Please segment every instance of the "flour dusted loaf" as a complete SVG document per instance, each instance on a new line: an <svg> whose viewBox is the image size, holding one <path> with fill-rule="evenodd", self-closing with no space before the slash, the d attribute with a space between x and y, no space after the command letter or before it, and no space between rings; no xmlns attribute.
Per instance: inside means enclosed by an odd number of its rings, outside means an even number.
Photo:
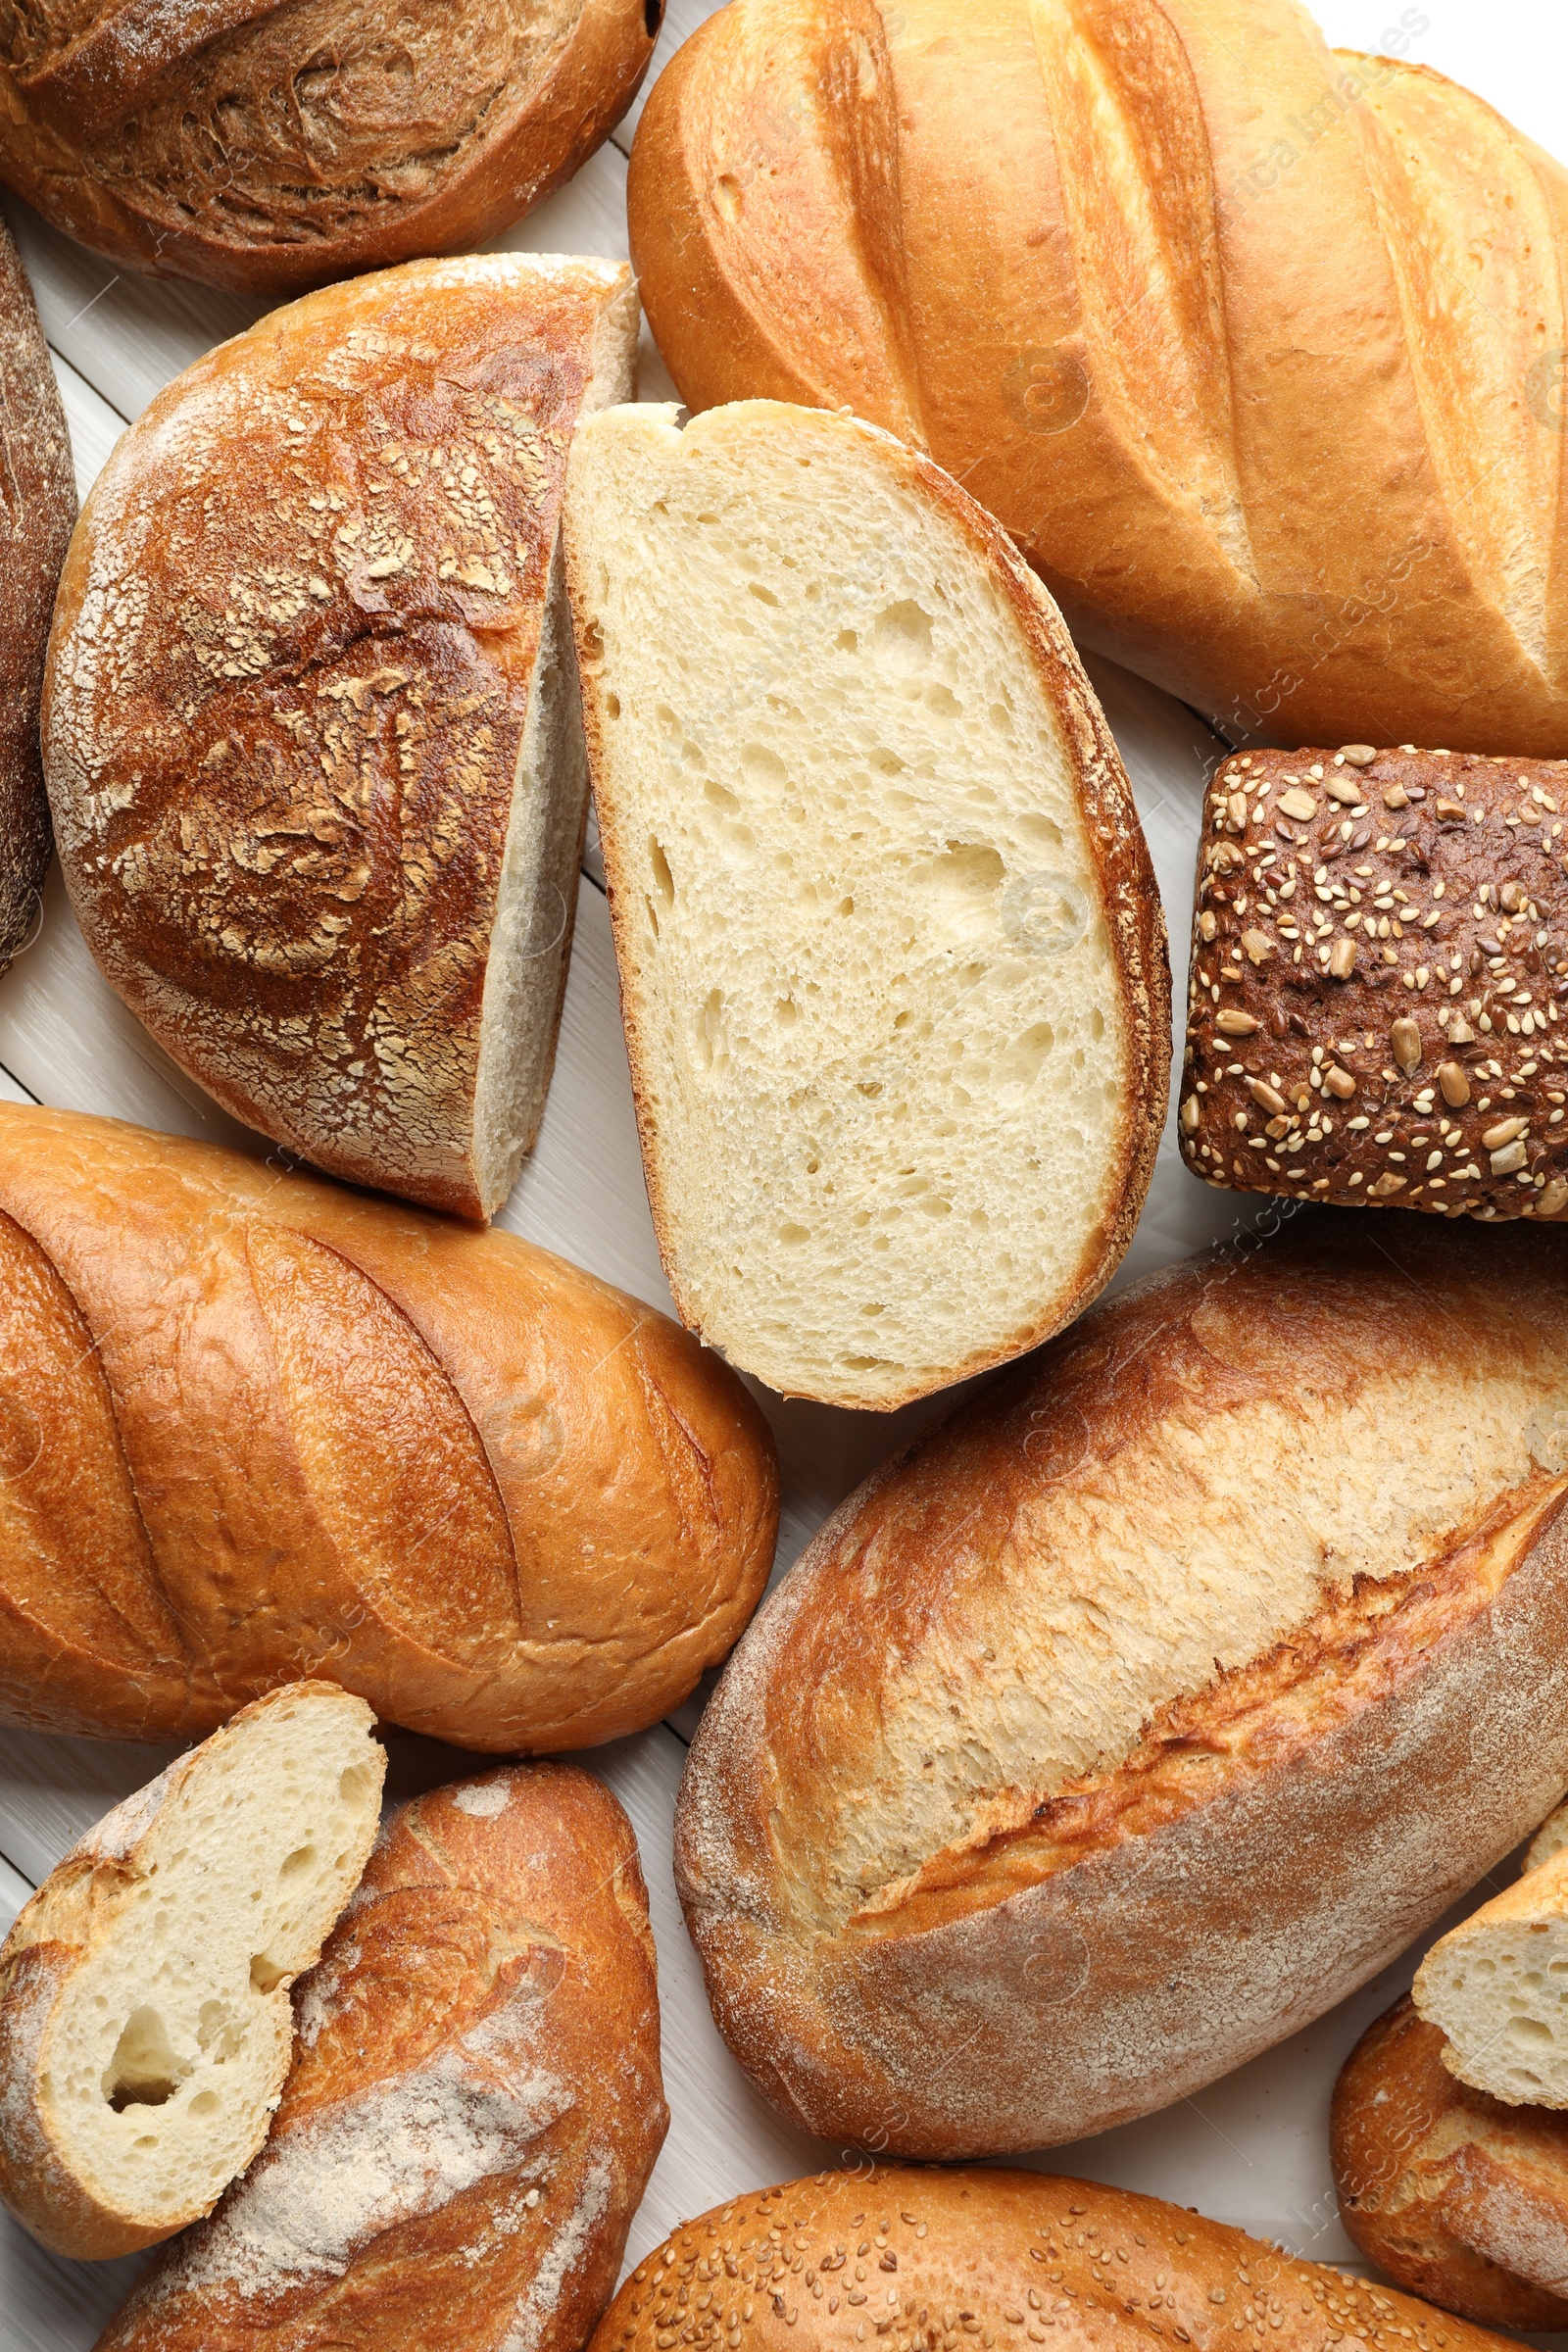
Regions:
<svg viewBox="0 0 1568 2352"><path fill-rule="evenodd" d="M565 535L587 729L648 1191L669 1283L683 1319L734 1362L785 1393L885 1410L1016 1353L1066 1323L1106 1282L1130 1240L1147 1190L1165 1109L1169 983L1159 901L1124 770L1059 618L992 520L929 462L853 419L759 401L716 412L677 431L671 411L620 408L583 427L569 463Z"/></svg>
<svg viewBox="0 0 1568 2352"><path fill-rule="evenodd" d="M1402 2286L1486 2325L1526 2330L1568 2328L1568 2117L1545 2109L1508 2105L1456 2080L1446 2059L1445 2037L1404 1996L1367 2029L1339 2076L1332 2106L1331 2145L1340 2218L1358 2248Z"/></svg>
<svg viewBox="0 0 1568 2352"><path fill-rule="evenodd" d="M1562 1218L1568 1209L1568 763L1351 747L1235 756L1217 771L1206 801L1199 867L1179 1131L1186 1163L1211 1184L1354 1205L1413 1207L1451 1216Z"/></svg>
<svg viewBox="0 0 1568 2352"><path fill-rule="evenodd" d="M173 1058L234 1115L334 1174L473 1217L500 1207L536 1134L549 1082L570 950L588 795L577 689L556 547L567 444L582 413L633 391L638 307L623 264L502 254L416 264L303 299L209 354L164 390L121 441L88 500L60 588L44 711L44 757L64 874L85 935L105 975Z"/></svg>
<svg viewBox="0 0 1568 2352"><path fill-rule="evenodd" d="M202 1734L271 1686L317 1675L361 1693L383 1718L467 1747L510 1753L576 1747L648 1725L680 1699L736 1639L769 1573L777 1519L776 1460L764 1422L738 1380L668 1320L545 1251L182 1140L66 1112L1 1105L0 1123L0 1719L58 1731L147 1739Z"/></svg>
<svg viewBox="0 0 1568 2352"><path fill-rule="evenodd" d="M256 292L289 293L385 264L471 247L512 224L568 177L612 131L641 83L661 25L662 0L68 0L0 14L0 175L59 226L119 265Z"/></svg>
<svg viewBox="0 0 1568 2352"><path fill-rule="evenodd" d="M655 1953L635 1841L621 1807L590 1775L566 1766L514 1766L431 1792L392 1818L319 1967L295 1988L299 2052L266 2148L213 2216L159 2257L99 2341L106 2352L316 2352L328 2344L343 2351L577 2352L612 2291L627 2232L668 2123L661 2080Z"/></svg>
<svg viewBox="0 0 1568 2352"><path fill-rule="evenodd" d="M1288 2035L1363 1983L1517 1841L1559 1794L1568 1763L1568 1236L1304 1211L1286 1229L1168 1270L1102 1305L873 1476L828 1522L738 1646L693 1744L678 1803L677 1861L682 1897L720 2030L755 2082L805 2129L839 2141L936 2158L1062 2143L1166 2105Z"/></svg>
<svg viewBox="0 0 1568 2352"><path fill-rule="evenodd" d="M325 1938L358 1882L376 1833L385 1760L365 1702L327 1685L304 1684L269 1693L118 1807L66 1857L21 1912L0 1953L0 2195L53 2253L98 2259L153 2245L208 2212L260 2147L278 2102L293 2047L292 1981L318 1961Z"/></svg>
<svg viewBox="0 0 1568 2352"><path fill-rule="evenodd" d="M655 336L682 397L695 411L757 395L856 412L924 448L1013 534L1057 599L1074 633L1248 735L1273 742L1416 742L1558 758L1568 744L1567 172L1477 98L1419 64L1330 49L1298 0L732 0L682 45L649 96L633 149L627 196L632 257Z"/></svg>
<svg viewBox="0 0 1568 2352"><path fill-rule="evenodd" d="M797 2352L816 2345L839 2352L881 2342L892 2352L989 2352L990 2346L1088 2342L1110 2352L1144 2352L1152 2337L1205 2352L1231 2352L1239 2340L1291 2352L1323 2352L1344 2339L1383 2352L1501 2352L1497 2338L1330 2268L1298 2260L1238 2230L1159 2200L1080 2180L1022 2171L939 2172L866 2165L744 2195L685 2226L632 2273L595 2335L589 2352L654 2352L664 2335L707 2352Z"/></svg>

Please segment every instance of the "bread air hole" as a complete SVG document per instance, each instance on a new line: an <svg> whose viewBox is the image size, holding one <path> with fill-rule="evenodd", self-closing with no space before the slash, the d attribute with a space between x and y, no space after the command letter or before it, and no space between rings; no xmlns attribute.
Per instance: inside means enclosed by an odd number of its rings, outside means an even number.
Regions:
<svg viewBox="0 0 1568 2352"><path fill-rule="evenodd" d="M164 2018L155 2007L144 2005L131 2012L122 2028L103 2082L103 2097L117 2114L133 2105L161 2107L173 2095L188 2069L181 2067L172 2049Z"/></svg>

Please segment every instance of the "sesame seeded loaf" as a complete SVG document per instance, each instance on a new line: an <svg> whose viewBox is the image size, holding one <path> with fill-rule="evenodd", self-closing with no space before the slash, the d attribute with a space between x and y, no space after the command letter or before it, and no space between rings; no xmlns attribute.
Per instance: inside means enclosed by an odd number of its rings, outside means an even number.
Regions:
<svg viewBox="0 0 1568 2352"><path fill-rule="evenodd" d="M1559 1218L1568 1213L1568 763L1349 745L1338 751L1261 752L1227 760L1206 798L1200 857L1179 1130L1186 1164L1211 1184L1351 1205L1401 1205L1453 1216Z"/></svg>
<svg viewBox="0 0 1568 2352"><path fill-rule="evenodd" d="M737 1646L691 1748L677 1808L677 1881L719 2028L760 2089L812 2133L903 2155L947 2158L1060 2144L1168 2105L1306 2025L1382 1967L1541 1819L1568 1776L1568 1234L1301 1210L1268 1243L1255 1235L1133 1287L965 1403L851 1495L785 1578Z"/></svg>
<svg viewBox="0 0 1568 2352"><path fill-rule="evenodd" d="M1200 2352L1237 2352L1238 2344L1280 2352L1502 2352L1498 2339L1413 2300L1290 2254L1164 2201L1082 2180L1021 2171L939 2172L860 2167L752 2193L684 2226L634 2271L600 2326L588 2352L812 2352L884 2345L887 2352L981 2352L1064 2341L1101 2352L1145 2352L1152 2337Z"/></svg>

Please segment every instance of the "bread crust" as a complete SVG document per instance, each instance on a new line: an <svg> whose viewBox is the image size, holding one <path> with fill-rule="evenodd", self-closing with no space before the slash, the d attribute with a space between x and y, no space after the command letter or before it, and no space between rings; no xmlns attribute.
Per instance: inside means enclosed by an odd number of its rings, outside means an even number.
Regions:
<svg viewBox="0 0 1568 2352"><path fill-rule="evenodd" d="M14 1335L0 1391L16 1509L0 1538L0 1715L14 1722L97 1736L153 1739L202 1734L273 1684L317 1674L362 1693L382 1717L472 1748L536 1752L593 1743L657 1720L732 1643L767 1579L777 1521L776 1464L767 1427L738 1380L666 1319L514 1236L477 1232L206 1146L68 1112L7 1106L0 1113L0 1314Z"/></svg>
<svg viewBox="0 0 1568 2352"><path fill-rule="evenodd" d="M1511 2107L1458 2082L1444 2063L1445 2035L1419 2016L1407 1994L1376 2020L1358 2041L1336 2082L1331 2116L1331 2152L1342 2222L1358 2247L1403 2287L1485 2325L1525 2331L1568 2328L1568 2118L1545 2110Z"/></svg>
<svg viewBox="0 0 1568 2352"><path fill-rule="evenodd" d="M743 2196L686 2225L628 2278L593 2339L590 2352L653 2352L659 2333L687 2330L686 2341L704 2352L738 2334L744 2352L782 2352L806 2343L844 2352L875 2332L893 2351L1054 2342L1057 2331L1109 2348L1147 2344L1151 2335L1203 2352L1227 2352L1243 2328L1288 2352L1316 2352L1340 2336L1366 2343L1370 2351L1479 2352L1499 2340L1404 2297L1261 2243L1238 2230L1152 2197L1030 2171L934 2171L861 2165Z"/></svg>
<svg viewBox="0 0 1568 2352"><path fill-rule="evenodd" d="M33 925L52 847L39 750L38 710L53 600L76 510L70 438L32 295L8 226L0 220L0 535L6 590L0 616L0 973L7 968Z"/></svg>
<svg viewBox="0 0 1568 2352"><path fill-rule="evenodd" d="M319 1966L297 1986L298 2054L266 2149L214 2214L160 2256L99 2340L99 2352L244 2352L263 2334L274 2352L436 2343L480 2352L525 2343L538 2352L576 2352L611 2295L630 2224L668 2124L662 2086L655 1954L635 1839L621 1807L591 1776L565 1765L512 1766L423 1796L391 1819Z"/></svg>
<svg viewBox="0 0 1568 2352"><path fill-rule="evenodd" d="M1568 1524L1555 1439L1532 1438L1545 1462L1483 1475L1456 1527L1400 1524L1395 1560L1359 1574L1321 1499L1370 1443L1388 1481L1433 1474L1386 1446L1373 1370L1441 1421L1426 1446L1446 1451L1489 1348L1536 1349L1544 1399L1554 1394L1561 1246L1467 1228L1436 1257L1414 1222L1371 1247L1356 1220L1326 1214L1245 1259L1223 1250L1125 1293L876 1474L822 1530L735 1654L691 1750L677 1812L677 1878L719 2028L755 2082L806 2130L903 2154L947 2158L1063 2142L1162 2107L1278 2041L1367 1980L1540 1818L1568 1764L1559 1726L1568 1630ZM1273 1638L1234 1631L1235 1594L1273 1590L1298 1513L1320 1547L1316 1603L1272 1616ZM1214 1529L1190 1587L1128 1580L1117 1564L1191 1542L1194 1514ZM1092 1706L1121 1732L1086 1730L1087 1762L1045 1766L1055 1726ZM1172 1656L1190 1640L1195 1663L1150 1674L1147 1643ZM1235 1517L1233 1461L1263 1515ZM1171 1693L1139 1719L1122 1687ZM1208 1563L1241 1554L1236 1588ZM1376 1870L1345 1870L1351 1842Z"/></svg>
<svg viewBox="0 0 1568 2352"><path fill-rule="evenodd" d="M1568 174L1477 99L1425 69L1330 50L1295 0L1057 0L1043 13L1016 0L861 0L847 14L824 0L744 0L704 24L661 75L637 127L628 191L632 254L653 332L684 400L697 410L756 393L857 412L922 444L1014 533L1075 632L1252 741L1424 741L1555 758L1568 744L1568 495L1553 360L1568 339L1558 257L1568 239Z"/></svg>
<svg viewBox="0 0 1568 2352"><path fill-rule="evenodd" d="M993 573L1039 671L1046 700L1060 721L1073 767L1113 956L1117 999L1126 1032L1127 1080L1120 1090L1120 1128L1105 1150L1106 1187L1099 1219L1086 1235L1078 1266L1054 1299L1037 1309L1001 1345L977 1349L933 1376L835 1385L825 1401L884 1412L1010 1359L1063 1328L1105 1287L1131 1243L1149 1190L1163 1127L1169 1088L1171 989L1167 936L1157 883L1120 755L1059 614L1002 530L941 468L892 435L846 417L823 418L750 401L730 412L733 429L866 434L889 468L916 497L940 510ZM576 539L568 508L564 538L572 597L583 689L583 712L626 1020L626 1040L649 1201L666 1278L683 1323L702 1335L703 1305L683 1277L678 1213L667 1196L658 1117L641 1042L634 975L642 953L635 887L621 852L621 835L634 813L617 806L607 743L604 677L588 640L586 580L599 553Z"/></svg>
<svg viewBox="0 0 1568 2352"><path fill-rule="evenodd" d="M444 6L392 10L379 1L323 0L306 13L267 0L202 0L172 16L151 0L112 0L87 25L20 17L0 48L0 144L6 182L79 241L123 266L246 292L288 294L421 256L470 250L524 216L568 179L612 132L640 87L660 30L663 0L549 0L526 19L495 0L469 11L457 38Z"/></svg>

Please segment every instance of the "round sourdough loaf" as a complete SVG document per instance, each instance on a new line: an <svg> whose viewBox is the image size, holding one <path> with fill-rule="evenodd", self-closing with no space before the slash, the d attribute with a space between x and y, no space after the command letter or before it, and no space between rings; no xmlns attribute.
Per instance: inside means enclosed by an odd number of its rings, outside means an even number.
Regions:
<svg viewBox="0 0 1568 2352"><path fill-rule="evenodd" d="M1479 1228L1304 1210L1288 1230L1166 1271L1095 1311L872 1477L823 1529L738 1647L693 1745L678 1805L677 1857L682 1896L720 2029L758 2084L808 2130L873 2148L940 2158L1063 2142L1165 2105L1294 2032L1368 1978L1539 1820L1568 1773L1568 1239L1552 1228Z"/></svg>
<svg viewBox="0 0 1568 2352"><path fill-rule="evenodd" d="M408 258L470 248L513 223L571 175L618 122L645 74L662 22L663 0L320 0L48 1L0 13L0 176L59 226L118 264L242 290L290 292Z"/></svg>

